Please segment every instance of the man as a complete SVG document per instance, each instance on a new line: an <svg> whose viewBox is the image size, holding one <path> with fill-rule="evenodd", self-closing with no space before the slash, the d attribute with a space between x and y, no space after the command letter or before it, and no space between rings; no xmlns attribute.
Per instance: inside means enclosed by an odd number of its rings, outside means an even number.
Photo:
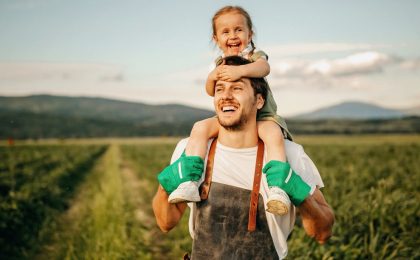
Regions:
<svg viewBox="0 0 420 260"><path fill-rule="evenodd" d="M248 213L250 209L250 195L254 185L254 171L259 162L256 160L258 139L256 118L257 110L263 106L267 90L265 79L243 78L235 82L218 81L215 86L214 105L220 126L212 168L211 187L207 199L197 203L191 203L190 232L193 239L192 257L196 259L273 259L284 258L287 254L287 239L293 227L295 218L295 207L286 216L277 216L265 212L264 207L268 192L268 186L278 185L287 192L299 210L306 233L322 244L331 236L331 231L334 220L334 215L319 189L323 184L312 162L299 145L286 141L286 153L294 170L301 169L301 177L288 167L281 164L265 166L259 193L255 230L250 232L246 225L252 220ZM181 218L187 206L187 203L168 204L168 194L181 182L200 179L203 165L199 158L189 158L181 154L187 142L183 140L178 145L173 155L172 162L158 177L160 184L153 201L153 207L158 225L162 231L167 232L175 226ZM225 57L225 65L241 65L250 62L239 57ZM179 167L179 171L174 171L172 167ZM179 176L174 172L184 172ZM187 164L185 157L190 160ZM314 169L312 173L308 168ZM191 165L187 168L183 165Z"/></svg>

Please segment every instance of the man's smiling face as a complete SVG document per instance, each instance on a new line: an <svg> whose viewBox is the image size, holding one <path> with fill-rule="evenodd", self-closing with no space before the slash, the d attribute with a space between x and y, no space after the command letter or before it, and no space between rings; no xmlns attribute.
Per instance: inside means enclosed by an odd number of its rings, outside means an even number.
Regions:
<svg viewBox="0 0 420 260"><path fill-rule="evenodd" d="M261 108L264 102L260 94L255 96L250 80L246 78L243 78L235 82L217 81L215 86L214 105L215 109L220 125L229 130L241 130L250 119L256 120L257 109Z"/></svg>

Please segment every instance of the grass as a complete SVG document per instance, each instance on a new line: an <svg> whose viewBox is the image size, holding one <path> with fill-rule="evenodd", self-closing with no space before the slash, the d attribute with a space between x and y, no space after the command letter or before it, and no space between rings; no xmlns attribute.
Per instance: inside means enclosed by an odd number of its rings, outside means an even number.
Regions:
<svg viewBox="0 0 420 260"><path fill-rule="evenodd" d="M167 234L163 234L156 226L151 205L151 202L158 185L156 175L165 167L169 164L171 155L175 147L175 143L169 144L154 144L146 143L139 145L123 145L122 150L125 158L139 178L144 184L140 192L141 192L143 211L147 216L151 216L152 220L151 225L144 226L144 232L148 233L147 246L144 250L150 254L153 259L179 259L186 252L191 251L191 239L188 230L188 222L189 210L186 211L179 224Z"/></svg>
<svg viewBox="0 0 420 260"><path fill-rule="evenodd" d="M390 135L372 136L359 136L332 137L322 136L298 136L297 141L303 144L306 151L316 164L320 171L326 186L322 190L327 200L335 211L336 219L331 240L325 246L320 246L305 234L299 219L288 242L290 259L413 259L420 258L419 248L420 198L420 168L418 163L420 151L420 135L405 136ZM95 161L93 168L80 169L79 176L85 176L82 182L73 188L76 195L69 203L69 208L59 215L53 215L54 221L42 226L41 231L30 240L34 247L41 248L34 258L39 259L178 259L186 252L191 250L191 240L188 230L188 211L179 224L167 234L162 233L156 225L151 206L151 202L158 185L156 175L168 164L178 138L149 138L147 139L115 139L77 140L75 147L83 147L87 144L111 144L105 154ZM29 169L43 168L43 155L36 152L38 146L34 144L26 147L33 147L32 155L22 157L21 163L13 164L15 168L27 168L29 174L37 174ZM46 141L57 149L63 149L70 140L50 141ZM19 184L29 187L34 186L33 179L21 179ZM5 165L3 169L9 169L10 163ZM53 166L44 169L53 171ZM4 217L3 210L0 217Z"/></svg>
<svg viewBox="0 0 420 260"><path fill-rule="evenodd" d="M175 143L157 145L147 142L139 146L111 145L106 154L100 159L79 190L79 196L73 201L71 209L58 220L55 230L46 233L55 238L45 245L38 255L38 260L46 257L50 259L174 259L179 258L190 249L191 241L187 228L188 211L181 222L180 226L167 234L163 234L156 226L151 206L151 200L157 187L156 174L167 163Z"/></svg>
<svg viewBox="0 0 420 260"><path fill-rule="evenodd" d="M366 134L364 135L307 135L297 136L295 141L304 145L308 145L312 144L317 145L330 145L334 144L341 145L372 145L395 144L399 144L404 145L414 143L420 143L420 134L400 135L392 134L388 135L382 134L378 135L372 134Z"/></svg>
<svg viewBox="0 0 420 260"><path fill-rule="evenodd" d="M113 138L72 138L60 139L58 138L40 139L14 140L14 146L27 146L32 145L36 146L41 145L79 145L104 145L115 144L119 145L128 144L171 144L175 143L185 137L146 137L124 138L120 138L117 137ZM0 146L8 146L7 140L0 140Z"/></svg>
<svg viewBox="0 0 420 260"><path fill-rule="evenodd" d="M73 197L76 187L83 182L86 176L86 171L91 168L96 158L102 154L105 148L96 146L76 147L42 146L34 147L21 146L17 147L0 147L0 169L0 258L12 259L25 257L29 257L36 248L44 230L52 223L55 217L68 208L69 199Z"/></svg>
<svg viewBox="0 0 420 260"><path fill-rule="evenodd" d="M98 162L83 185L81 186L79 195L75 200L71 209L59 220L58 227L52 234L54 239L39 255L40 260L46 257L53 259L124 259L131 256L132 252L136 252L135 240L131 239L128 226L132 219L124 192L124 183L120 169L121 163L120 151L118 146L112 145L105 154ZM143 255L137 255L139 258Z"/></svg>
<svg viewBox="0 0 420 260"><path fill-rule="evenodd" d="M409 143L403 144L396 142L383 144L345 145L332 144L316 145L306 145L305 150L316 163L322 175L326 187L322 190L327 200L335 211L336 221L333 231L333 236L328 244L324 246L319 246L306 236L302 228L296 228L289 242L290 252L290 259L325 258L330 256L336 259L351 259L355 258L372 259L419 258L420 254L417 249L420 245L418 237L420 216L420 191L420 168L418 164L420 151L420 143Z"/></svg>

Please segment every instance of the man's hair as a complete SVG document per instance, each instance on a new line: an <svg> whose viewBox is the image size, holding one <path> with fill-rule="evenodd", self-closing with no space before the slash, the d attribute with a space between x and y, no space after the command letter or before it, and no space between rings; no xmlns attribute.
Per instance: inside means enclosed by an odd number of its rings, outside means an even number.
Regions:
<svg viewBox="0 0 420 260"><path fill-rule="evenodd" d="M266 100L268 89L268 85L267 81L263 78L259 78L249 78L252 87L254 91L254 95L261 94L261 95L265 101ZM242 57L238 56L228 56L224 58L225 63L223 64L228 65L239 66L251 63L250 61Z"/></svg>

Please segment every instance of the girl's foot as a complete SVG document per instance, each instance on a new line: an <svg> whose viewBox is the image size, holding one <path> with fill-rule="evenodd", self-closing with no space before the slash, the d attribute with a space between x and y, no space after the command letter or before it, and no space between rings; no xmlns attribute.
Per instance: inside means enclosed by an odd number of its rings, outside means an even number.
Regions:
<svg viewBox="0 0 420 260"><path fill-rule="evenodd" d="M282 216L288 213L290 209L291 203L289 197L286 192L279 188L279 187L274 186L269 188L269 194L267 204L267 211L273 214L277 215Z"/></svg>
<svg viewBox="0 0 420 260"><path fill-rule="evenodd" d="M169 196L168 201L169 203L190 202L197 202L201 201L198 189L198 182L194 181L188 181L180 184L177 189L172 192Z"/></svg>

